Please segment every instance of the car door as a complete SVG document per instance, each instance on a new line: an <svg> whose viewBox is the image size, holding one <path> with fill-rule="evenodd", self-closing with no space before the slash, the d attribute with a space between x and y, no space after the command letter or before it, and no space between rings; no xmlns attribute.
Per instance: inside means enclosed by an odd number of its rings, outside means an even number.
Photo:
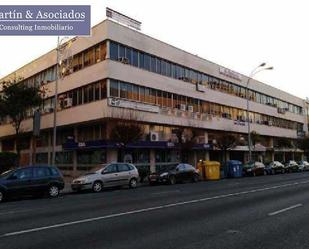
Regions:
<svg viewBox="0 0 309 249"><path fill-rule="evenodd" d="M185 180L186 177L185 166L184 164L179 164L176 168L176 179L177 181L181 181Z"/></svg>
<svg viewBox="0 0 309 249"><path fill-rule="evenodd" d="M188 165L190 164L185 164L185 176L186 180L190 180L193 179L193 174L194 176L195 171L193 167L194 166Z"/></svg>
<svg viewBox="0 0 309 249"><path fill-rule="evenodd" d="M33 181L32 179L33 187L34 191L38 192L45 191L48 187L49 180L51 176L51 173L48 167L36 167L34 168L33 169Z"/></svg>
<svg viewBox="0 0 309 249"><path fill-rule="evenodd" d="M15 171L9 176L7 180L7 184L8 192L12 195L16 195L18 196L27 194L31 194L33 190L32 180L33 176L33 169L31 168L22 168L24 169L19 169Z"/></svg>
<svg viewBox="0 0 309 249"><path fill-rule="evenodd" d="M109 187L113 186L117 186L119 183L119 178L118 165L116 164L110 164L101 172L102 176L102 178L104 186Z"/></svg>
<svg viewBox="0 0 309 249"><path fill-rule="evenodd" d="M129 166L126 164L118 164L118 171L119 183L117 184L121 185L125 185L129 183L130 177L131 175Z"/></svg>

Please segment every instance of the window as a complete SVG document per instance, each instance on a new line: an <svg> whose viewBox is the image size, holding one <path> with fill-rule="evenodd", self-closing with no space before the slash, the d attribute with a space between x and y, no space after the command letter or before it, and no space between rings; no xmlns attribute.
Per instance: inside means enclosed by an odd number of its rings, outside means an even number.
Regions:
<svg viewBox="0 0 309 249"><path fill-rule="evenodd" d="M139 52L139 68L143 68L144 66L144 54L141 52Z"/></svg>
<svg viewBox="0 0 309 249"><path fill-rule="evenodd" d="M166 62L166 76L171 77L171 64L168 62Z"/></svg>
<svg viewBox="0 0 309 249"><path fill-rule="evenodd" d="M94 50L95 49L91 48L85 52L84 55L84 65L85 67L94 64L94 60L95 58L94 54Z"/></svg>
<svg viewBox="0 0 309 249"><path fill-rule="evenodd" d="M111 41L110 44L110 59L114 60L118 60L118 44L114 42Z"/></svg>
<svg viewBox="0 0 309 249"><path fill-rule="evenodd" d="M36 163L46 163L47 165L48 161L48 153L37 153L36 156Z"/></svg>
<svg viewBox="0 0 309 249"><path fill-rule="evenodd" d="M74 72L79 70L82 69L83 65L83 55L84 54L80 53L76 55L74 55L72 64L73 70Z"/></svg>
<svg viewBox="0 0 309 249"><path fill-rule="evenodd" d="M121 172L129 171L130 169L127 164L118 164L118 171Z"/></svg>
<svg viewBox="0 0 309 249"><path fill-rule="evenodd" d="M106 99L107 97L107 84L106 80L102 80L104 81L101 81L101 99Z"/></svg>
<svg viewBox="0 0 309 249"><path fill-rule="evenodd" d="M145 87L139 87L140 95L140 100L141 102L145 102Z"/></svg>
<svg viewBox="0 0 309 249"><path fill-rule="evenodd" d="M129 64L132 64L132 49L127 47L126 46L125 56L128 60Z"/></svg>
<svg viewBox="0 0 309 249"><path fill-rule="evenodd" d="M15 178L20 180L32 178L32 168L29 168L25 169L21 169L16 171L11 175Z"/></svg>
<svg viewBox="0 0 309 249"><path fill-rule="evenodd" d="M132 54L133 60L133 64L132 62L133 66L138 67L138 51L137 50L133 50L133 56Z"/></svg>
<svg viewBox="0 0 309 249"><path fill-rule="evenodd" d="M119 55L118 60L120 58L124 58L125 56L125 47L123 45L119 44L118 47L119 45Z"/></svg>
<svg viewBox="0 0 309 249"><path fill-rule="evenodd" d="M118 81L112 80L110 80L110 96L113 97L119 97L119 90L118 92L119 86Z"/></svg>
<svg viewBox="0 0 309 249"><path fill-rule="evenodd" d="M139 87L135 85L133 85L132 90L132 99L138 101L139 101Z"/></svg>
<svg viewBox="0 0 309 249"><path fill-rule="evenodd" d="M156 73L161 74L161 60L158 58L156 58Z"/></svg>
<svg viewBox="0 0 309 249"><path fill-rule="evenodd" d="M161 73L162 75L166 75L166 63L163 59L161 62Z"/></svg>
<svg viewBox="0 0 309 249"><path fill-rule="evenodd" d="M35 168L34 169L34 177L37 178L42 178L47 177L51 175L51 173L49 169L50 168L44 167L37 167Z"/></svg>
<svg viewBox="0 0 309 249"><path fill-rule="evenodd" d="M149 71L150 71L150 56L147 54L145 54L144 57L144 67L143 68Z"/></svg>
<svg viewBox="0 0 309 249"><path fill-rule="evenodd" d="M128 85L126 83L122 83L121 81L120 86L120 97L123 98L128 98L128 88L127 90Z"/></svg>
<svg viewBox="0 0 309 249"><path fill-rule="evenodd" d="M156 58L153 56L151 56L151 70L152 72L156 72Z"/></svg>
<svg viewBox="0 0 309 249"><path fill-rule="evenodd" d="M100 81L99 83L96 83L95 86L95 100L94 98L95 101L100 100L101 85Z"/></svg>
<svg viewBox="0 0 309 249"><path fill-rule="evenodd" d="M110 173L114 173L118 171L117 168L117 164L112 164L108 166L104 169L104 171L103 172L107 174Z"/></svg>

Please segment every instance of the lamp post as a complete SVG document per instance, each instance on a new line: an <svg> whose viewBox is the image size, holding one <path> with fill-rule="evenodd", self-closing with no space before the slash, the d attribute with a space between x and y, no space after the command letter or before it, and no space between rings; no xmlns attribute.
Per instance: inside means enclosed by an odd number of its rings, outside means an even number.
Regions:
<svg viewBox="0 0 309 249"><path fill-rule="evenodd" d="M248 87L251 79L258 73L262 71L269 70L273 70L273 67L265 67L266 65L266 63L261 63L261 64L252 70L248 78L246 85L246 92L247 108L246 112L247 118L248 136L248 140L249 156L249 163L252 159L251 141L250 118L249 117L249 89Z"/></svg>
<svg viewBox="0 0 309 249"><path fill-rule="evenodd" d="M68 39L68 37L63 37L61 40L59 36L58 36L57 40L56 57L56 72L55 89L54 104L53 109L54 107L53 118L53 135L52 154L52 165L55 165L56 149L57 126L57 112L58 94L58 84L60 73L60 65L61 61L60 59L61 55L61 51L66 48L67 44L67 43L62 44L65 39Z"/></svg>

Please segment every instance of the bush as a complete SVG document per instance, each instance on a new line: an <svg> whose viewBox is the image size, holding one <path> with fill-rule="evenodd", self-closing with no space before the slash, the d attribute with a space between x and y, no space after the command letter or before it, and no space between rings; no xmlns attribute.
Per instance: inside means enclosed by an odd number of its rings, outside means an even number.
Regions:
<svg viewBox="0 0 309 249"><path fill-rule="evenodd" d="M18 157L16 153L10 152L0 152L0 173L4 172L8 170L17 166Z"/></svg>

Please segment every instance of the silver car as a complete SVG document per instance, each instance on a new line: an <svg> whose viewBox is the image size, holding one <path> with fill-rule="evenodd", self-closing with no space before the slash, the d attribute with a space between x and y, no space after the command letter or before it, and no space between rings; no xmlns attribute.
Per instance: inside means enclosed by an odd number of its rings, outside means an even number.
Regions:
<svg viewBox="0 0 309 249"><path fill-rule="evenodd" d="M105 187L123 186L126 185L132 188L136 188L138 183L139 175L138 171L133 164L125 163L112 163L104 166L100 169L77 178L72 181L71 187L73 191L77 191L86 190L86 189L91 190L95 192L99 192Z"/></svg>

